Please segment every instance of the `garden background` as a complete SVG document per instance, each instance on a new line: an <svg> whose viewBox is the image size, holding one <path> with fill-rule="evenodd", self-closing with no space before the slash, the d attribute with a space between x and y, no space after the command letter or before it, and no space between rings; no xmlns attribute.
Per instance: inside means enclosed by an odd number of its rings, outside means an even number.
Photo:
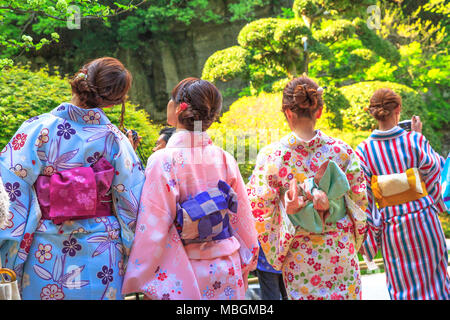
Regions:
<svg viewBox="0 0 450 320"><path fill-rule="evenodd" d="M140 152L147 158L164 123L166 106L172 89L181 79L190 76L202 77L215 83L223 93L224 103L222 115L209 131L214 140L223 142L225 136L236 158L239 150L245 150L246 157L239 163L244 180L249 178L254 165L251 150L257 150L289 131L281 110L281 92L290 78L306 73L324 87L325 112L317 124L325 133L340 138L354 147L369 135L375 124L365 109L372 94L378 88L389 87L401 95L403 100L402 120L418 114L424 124L424 133L436 150L446 158L450 150L449 59L448 55L450 6L446 0L419 1L407 0L383 1L361 0L146 0L91 1L87 0L0 0L0 149L8 142L23 121L45 112L70 99L70 87L67 80L88 60L103 56L118 57L131 72L134 78L125 118L125 126L136 130L144 137ZM448 214L441 214L446 236L450 239L450 220ZM116 124L119 118L120 106L106 111Z"/></svg>

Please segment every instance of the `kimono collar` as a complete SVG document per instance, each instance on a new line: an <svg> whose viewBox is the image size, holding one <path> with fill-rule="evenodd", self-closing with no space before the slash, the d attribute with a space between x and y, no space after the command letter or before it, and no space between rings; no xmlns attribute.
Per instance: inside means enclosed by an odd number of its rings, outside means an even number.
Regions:
<svg viewBox="0 0 450 320"><path fill-rule="evenodd" d="M393 128L386 131L379 130L377 129L373 131L369 138L376 140L384 140L396 138L400 136L406 132L406 131L398 126L393 127Z"/></svg>
<svg viewBox="0 0 450 320"><path fill-rule="evenodd" d="M168 148L178 148L182 147L186 148L199 147L205 146L212 145L212 141L209 136L206 132L198 132L190 131L183 129L177 129L173 135L170 138L166 146Z"/></svg>
<svg viewBox="0 0 450 320"><path fill-rule="evenodd" d="M111 122L106 115L103 110L99 108L85 109L76 106L70 103L63 103L49 113L64 119L69 120L83 124L94 125L101 125L110 124Z"/></svg>
<svg viewBox="0 0 450 320"><path fill-rule="evenodd" d="M285 136L281 139L281 143L292 149L299 147L302 149L304 148L308 149L309 148L315 148L317 145L326 143L326 137L328 137L319 130L314 131L316 132L315 136L311 139L307 141L306 141L299 137L293 132L292 132L286 136Z"/></svg>

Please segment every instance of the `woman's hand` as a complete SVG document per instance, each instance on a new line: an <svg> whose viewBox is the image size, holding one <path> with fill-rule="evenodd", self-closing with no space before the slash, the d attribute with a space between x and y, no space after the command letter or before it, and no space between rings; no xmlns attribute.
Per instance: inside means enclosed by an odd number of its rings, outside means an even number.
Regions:
<svg viewBox="0 0 450 320"><path fill-rule="evenodd" d="M421 133L422 133L422 123L419 116L413 116L411 120L411 131L415 131Z"/></svg>
<svg viewBox="0 0 450 320"><path fill-rule="evenodd" d="M306 198L302 196L299 196L299 193L296 180L295 178L291 181L289 189L286 194L285 199L285 209L287 214L294 214L296 213L306 205Z"/></svg>
<svg viewBox="0 0 450 320"><path fill-rule="evenodd" d="M135 151L140 143L141 143L142 137L138 135L138 137L135 142L134 138L133 140L133 135L131 130L128 130L127 132L127 136L131 144Z"/></svg>

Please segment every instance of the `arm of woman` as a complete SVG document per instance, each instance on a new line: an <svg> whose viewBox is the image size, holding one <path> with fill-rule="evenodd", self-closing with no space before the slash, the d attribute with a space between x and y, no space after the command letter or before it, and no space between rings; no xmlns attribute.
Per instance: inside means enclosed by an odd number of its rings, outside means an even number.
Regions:
<svg viewBox="0 0 450 320"><path fill-rule="evenodd" d="M432 197L439 212L445 212L447 208L444 203L442 197L441 174L444 165L442 157L434 151L429 142L422 134L416 133L414 139L416 139L418 148L417 152L419 160L419 166L418 168L421 175L424 180L428 194Z"/></svg>
<svg viewBox="0 0 450 320"><path fill-rule="evenodd" d="M348 211L354 224L355 244L355 250L359 251L365 237L367 229L367 219L365 211L368 206L368 200L366 192L366 183L357 154L352 150L351 151L349 157L349 162L345 172L350 186L350 189L347 194L347 204L351 203Z"/></svg>
<svg viewBox="0 0 450 320"><path fill-rule="evenodd" d="M23 265L28 256L34 233L37 228L41 216L35 190L33 186L41 170L42 166L38 150L40 143L41 131L46 127L45 116L40 116L40 118L31 119L23 123L10 141L5 147L0 154L0 174L7 194L9 198L10 206L0 226L0 258L3 266L15 270L20 284L22 273Z"/></svg>
<svg viewBox="0 0 450 320"><path fill-rule="evenodd" d="M122 293L125 294L141 292L151 299L161 299L166 296L172 299L200 299L198 285L190 262L174 224L176 213L176 204L179 199L179 192L177 186L171 187L168 182L176 179L172 169L169 173L164 170L164 164L171 160L164 158L164 154L158 153L151 156L148 161L145 173L146 180L143 187L141 196L135 236L131 251L128 265L124 279ZM169 287L177 288L176 293L172 293Z"/></svg>
<svg viewBox="0 0 450 320"><path fill-rule="evenodd" d="M120 152L116 150L120 155L114 159L113 163L115 174L112 183L112 195L114 203L114 210L121 227L121 236L125 260L124 265L126 266L127 260L134 237L137 217L139 208L139 202L142 190L145 180L145 175L139 158L138 158L131 145L126 139L121 139Z"/></svg>
<svg viewBox="0 0 450 320"><path fill-rule="evenodd" d="M248 277L249 272L256 268L259 248L257 234L249 200L247 194L245 184L240 173L238 165L232 156L228 154L227 161L228 165L232 174L231 178L230 185L237 194L238 202L238 206L237 215L231 218L231 225L234 231L234 234L240 243L240 249L241 265L245 286L247 289Z"/></svg>
<svg viewBox="0 0 450 320"><path fill-rule="evenodd" d="M359 160L359 163L362 169L362 176L365 180L367 201L367 206L365 210L367 222L367 230L364 236L360 250L360 253L366 255L371 262L376 255L380 246L380 222L381 216L376 205L371 187L371 180L372 174L367 164L366 160L364 156L365 152L362 145L359 145L355 152Z"/></svg>
<svg viewBox="0 0 450 320"><path fill-rule="evenodd" d="M280 197L279 190L276 186L278 178L279 167L281 164L272 159L269 159L270 152L267 148L263 148L258 155L255 168L247 186L247 191L252 210L253 215L256 220L255 224L258 234L258 238L267 260L276 270L280 270L283 264L291 243L293 241L296 231L286 214L282 214L280 207Z"/></svg>

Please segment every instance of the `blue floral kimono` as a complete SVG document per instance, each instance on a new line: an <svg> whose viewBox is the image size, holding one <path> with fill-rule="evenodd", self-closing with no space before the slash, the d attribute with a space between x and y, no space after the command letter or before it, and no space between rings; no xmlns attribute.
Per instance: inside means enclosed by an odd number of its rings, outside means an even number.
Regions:
<svg viewBox="0 0 450 320"><path fill-rule="evenodd" d="M125 266L133 240L140 196L145 178L142 165L127 138L110 121L101 109L82 109L66 102L50 112L25 121L11 140L0 153L0 173L11 203L5 222L0 227L0 256L3 266L16 270L23 299L59 300L64 299L122 299L121 290ZM109 165L110 188L104 188L110 200L107 215L61 221L45 218L42 202L36 191L38 178L60 175L62 183L76 182L64 180L61 172L83 170L101 160ZM72 211L71 203L88 204L91 199L83 192L62 192L49 192L50 206L56 196L67 212ZM75 176L78 182L83 182L82 177Z"/></svg>

